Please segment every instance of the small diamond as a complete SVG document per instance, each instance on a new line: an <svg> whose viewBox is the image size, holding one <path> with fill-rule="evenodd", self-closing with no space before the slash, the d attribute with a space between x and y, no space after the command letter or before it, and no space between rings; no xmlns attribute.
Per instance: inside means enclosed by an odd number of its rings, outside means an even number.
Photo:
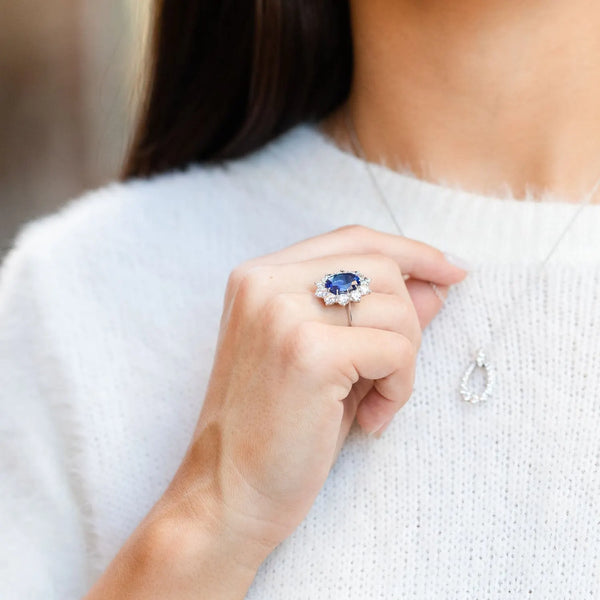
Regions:
<svg viewBox="0 0 600 600"><path fill-rule="evenodd" d="M328 293L325 297L324 295L324 301L326 305L331 305L335 303L336 303L336 299L337 299L335 294Z"/></svg>
<svg viewBox="0 0 600 600"><path fill-rule="evenodd" d="M337 300L338 304L343 305L341 306L348 304L349 300L350 302L350 296L349 298L348 294L340 294L339 296L338 294Z"/></svg>

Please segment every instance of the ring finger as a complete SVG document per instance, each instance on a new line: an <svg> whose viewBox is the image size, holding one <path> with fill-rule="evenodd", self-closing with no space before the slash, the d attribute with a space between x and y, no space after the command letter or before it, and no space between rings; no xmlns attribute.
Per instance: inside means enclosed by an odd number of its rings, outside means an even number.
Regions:
<svg viewBox="0 0 600 600"><path fill-rule="evenodd" d="M286 293L286 304L294 314L301 315L302 320L313 320L341 326L348 326L347 309L351 306L352 314L352 327L366 327L396 332L406 336L418 351L421 343L421 329L415 309L412 303L395 294L372 293L365 297L359 302L352 302L345 307L337 305L326 306L321 299L314 297L308 297L306 293L300 292Z"/></svg>

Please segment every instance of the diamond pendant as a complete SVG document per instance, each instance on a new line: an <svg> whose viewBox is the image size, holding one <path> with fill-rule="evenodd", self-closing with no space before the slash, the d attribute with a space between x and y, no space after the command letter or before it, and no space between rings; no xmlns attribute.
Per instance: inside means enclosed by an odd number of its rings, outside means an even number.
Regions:
<svg viewBox="0 0 600 600"><path fill-rule="evenodd" d="M460 393L464 401L471 403L476 403L485 401L492 395L496 377L496 373L495 366L490 362L486 356L483 348L479 348L474 359L470 363L465 371L461 381L460 389ZM486 376L486 386L482 393L478 395L470 388L469 380L473 372L476 367L484 368Z"/></svg>

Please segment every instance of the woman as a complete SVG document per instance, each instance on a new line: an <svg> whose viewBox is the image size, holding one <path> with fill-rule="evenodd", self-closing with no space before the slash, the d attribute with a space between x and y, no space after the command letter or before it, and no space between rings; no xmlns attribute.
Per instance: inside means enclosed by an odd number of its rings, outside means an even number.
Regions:
<svg viewBox="0 0 600 600"><path fill-rule="evenodd" d="M402 0L211 2L165 0L157 5L150 89L122 182L88 193L61 211L25 226L3 267L0 291L3 491L2 598L329 598L581 598L597 596L600 486L597 300L600 296L600 205L594 185L600 175L600 74L599 7L588 2L410 2ZM471 352L486 347L477 364Z"/></svg>

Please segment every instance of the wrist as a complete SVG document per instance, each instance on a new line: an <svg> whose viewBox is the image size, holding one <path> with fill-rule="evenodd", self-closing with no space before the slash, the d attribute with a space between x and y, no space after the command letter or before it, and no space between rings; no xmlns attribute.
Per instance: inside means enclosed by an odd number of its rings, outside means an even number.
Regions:
<svg viewBox="0 0 600 600"><path fill-rule="evenodd" d="M162 499L150 514L144 527L146 543L157 550L157 560L164 560L165 555L180 564L203 564L209 562L221 565L227 570L254 575L273 547L247 535L237 523L238 519L231 513L224 504L213 498L204 498L200 501L196 496L193 501L177 502L166 507Z"/></svg>
<svg viewBox="0 0 600 600"><path fill-rule="evenodd" d="M223 457L216 427L204 427L197 440L192 443L173 480L161 499L155 506L152 512L158 519L157 523L171 524L164 529L173 527L190 531L193 538L200 529L208 544L212 545L215 551L224 553L249 569L256 570L268 555L287 535L286 525L270 515L280 515L279 507L269 504L269 498L262 495L244 479L238 469L232 467L231 462Z"/></svg>
<svg viewBox="0 0 600 600"><path fill-rule="evenodd" d="M200 512L195 498L193 515L181 510L181 502L172 504L163 498L143 520L86 598L86 600L106 600L126 597L135 600L210 598L214 600L242 600L251 584L260 565L269 552L267 548L253 542L249 543L229 524L226 514L217 503L209 507L212 501L205 501Z"/></svg>

